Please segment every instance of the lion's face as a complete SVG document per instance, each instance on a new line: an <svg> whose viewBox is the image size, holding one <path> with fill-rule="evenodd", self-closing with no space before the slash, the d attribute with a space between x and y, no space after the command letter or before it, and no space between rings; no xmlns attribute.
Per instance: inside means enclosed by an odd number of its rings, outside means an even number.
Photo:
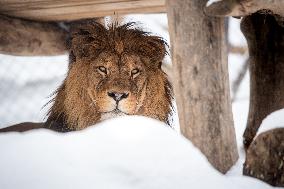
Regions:
<svg viewBox="0 0 284 189"><path fill-rule="evenodd" d="M130 115L139 115L148 116L163 121L167 123L171 108L172 90L165 74L161 69L161 63L166 53L166 42L161 38L157 36L153 36L148 33L136 28L132 28L133 22L119 26L113 25L108 28L91 20L74 25L71 29L70 42L70 63L68 73L61 87L57 90L53 105L49 113L47 125L63 125L70 130L78 130L87 127L107 118L123 114ZM65 130L60 127L59 130Z"/></svg>
<svg viewBox="0 0 284 189"><path fill-rule="evenodd" d="M132 54L127 53L123 53L120 55L112 53L104 52L99 55L93 63L91 61L88 75L89 79L89 83L87 91L90 98L97 111L103 114L117 114L121 113L130 115L135 114L138 110L143 100L143 90L145 94L145 85L147 77L146 71L146 67L143 63L139 56Z"/></svg>

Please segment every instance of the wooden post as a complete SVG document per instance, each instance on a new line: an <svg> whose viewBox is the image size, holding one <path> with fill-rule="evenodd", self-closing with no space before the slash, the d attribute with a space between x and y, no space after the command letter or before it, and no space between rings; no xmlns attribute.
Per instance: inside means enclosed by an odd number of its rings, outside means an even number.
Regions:
<svg viewBox="0 0 284 189"><path fill-rule="evenodd" d="M178 0L167 0L166 4L167 8L171 41L171 45L174 73L174 87L182 134L189 139L205 154L209 161L215 168L224 173L237 161L238 155L230 101L229 87L227 63L227 55L225 27L225 23L223 18L211 18L204 15L203 10L207 1L205 0Z"/></svg>
<svg viewBox="0 0 284 189"><path fill-rule="evenodd" d="M250 66L250 103L249 114L247 123L247 127L244 134L244 143L245 147L249 146L255 136L262 121L266 116L275 111L284 107L284 19L283 17L266 14L256 13L246 17L242 21L241 28L247 40L249 49L250 60L249 58Z"/></svg>

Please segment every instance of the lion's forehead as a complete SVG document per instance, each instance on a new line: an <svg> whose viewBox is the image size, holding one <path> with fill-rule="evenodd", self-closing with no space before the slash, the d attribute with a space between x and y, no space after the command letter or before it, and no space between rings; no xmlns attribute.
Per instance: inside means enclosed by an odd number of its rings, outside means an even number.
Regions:
<svg viewBox="0 0 284 189"><path fill-rule="evenodd" d="M110 67L124 69L132 69L136 67L144 67L144 65L139 56L134 54L128 53L122 53L121 55L113 53L107 52L103 52L105 53L101 53L96 62L95 63L95 64Z"/></svg>

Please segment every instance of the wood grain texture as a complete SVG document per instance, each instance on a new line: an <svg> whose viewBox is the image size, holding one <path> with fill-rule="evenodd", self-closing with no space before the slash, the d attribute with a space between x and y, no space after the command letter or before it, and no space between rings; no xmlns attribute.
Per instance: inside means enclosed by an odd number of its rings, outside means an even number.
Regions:
<svg viewBox="0 0 284 189"><path fill-rule="evenodd" d="M245 147L248 147L254 138L264 118L271 113L284 107L284 26L279 25L277 21L273 15L256 13L244 18L241 23L241 29L248 42L249 52L250 88L250 104L247 125L244 135L244 143Z"/></svg>
<svg viewBox="0 0 284 189"><path fill-rule="evenodd" d="M244 16L249 15L256 12L260 10L268 10L272 11L273 14L278 14L276 15L284 16L284 1L282 0L223 0L211 4L211 5L205 8L205 10L206 14L216 16Z"/></svg>
<svg viewBox="0 0 284 189"><path fill-rule="evenodd" d="M167 6L169 27L171 42L171 49L174 73L174 88L182 134L193 142L206 156L211 164L224 174L237 161L238 157L237 147L232 115L229 87L227 61L227 55L225 27L225 20L222 18L211 18L206 16L202 11L206 3L206 0L181 0L177 1L173 0L167 0Z"/></svg>
<svg viewBox="0 0 284 189"><path fill-rule="evenodd" d="M48 21L60 21L75 20L85 18L89 18L109 16L114 15L114 12L119 15L125 14L136 13L152 13L165 12L165 0L81 0L66 0L62 1L56 0L27 0L23 1L19 0L0 0L0 10L1 14L24 18L33 20Z"/></svg>
<svg viewBox="0 0 284 189"><path fill-rule="evenodd" d="M63 29L56 23L42 23L13 18L1 15L0 16L0 53L4 54L19 55L30 56L39 55L37 56L46 55L57 55L66 53L66 40L68 33Z"/></svg>
<svg viewBox="0 0 284 189"><path fill-rule="evenodd" d="M67 46L66 42L69 35L69 25L77 22L60 23L52 22L43 22L33 21L16 18L0 15L0 53L21 56L45 56L67 54ZM104 23L104 18L96 18L96 21L100 23Z"/></svg>

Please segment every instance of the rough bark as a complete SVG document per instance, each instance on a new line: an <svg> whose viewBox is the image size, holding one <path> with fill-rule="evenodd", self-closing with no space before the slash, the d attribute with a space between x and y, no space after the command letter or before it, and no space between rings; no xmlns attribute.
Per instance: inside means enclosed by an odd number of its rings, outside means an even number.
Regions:
<svg viewBox="0 0 284 189"><path fill-rule="evenodd" d="M17 55L23 55L27 56L34 55L53 55L64 54L66 51L66 44L67 32L63 29L56 23L43 23L18 19L0 15L0 53L6 54Z"/></svg>
<svg viewBox="0 0 284 189"><path fill-rule="evenodd" d="M256 13L246 17L242 20L241 28L248 42L250 61L249 59L250 81L250 104L247 125L244 135L244 144L246 149L252 141L263 119L272 112L284 107L284 27L280 26L273 15L262 14L260 13Z"/></svg>
<svg viewBox="0 0 284 189"><path fill-rule="evenodd" d="M218 1L213 3L207 7L205 9L206 14L214 16L238 16L236 17L249 15L256 12L260 10L269 10L276 14L283 16L284 16L284 1L282 0L221 0L223 1Z"/></svg>
<svg viewBox="0 0 284 189"><path fill-rule="evenodd" d="M42 22L32 21L16 18L8 17L0 14L0 53L21 56L40 56L59 55L67 53L66 41L68 37L69 33L69 26L72 22L61 23L51 22ZM104 18L97 18L96 21L104 24Z"/></svg>
<svg viewBox="0 0 284 189"><path fill-rule="evenodd" d="M274 186L284 187L284 128L277 128L279 129L274 129L260 134L252 143L248 148L246 156L246 160L244 164L243 171L244 175L251 176L262 180Z"/></svg>
<svg viewBox="0 0 284 189"><path fill-rule="evenodd" d="M166 1L171 41L171 49L174 72L174 88L182 134L193 142L205 155L213 166L224 174L235 163L238 158L236 140L231 109L228 78L227 61L227 55L225 27L225 23L223 18L212 18L205 16L202 10L206 3L206 0L181 0L177 1L173 0Z"/></svg>

